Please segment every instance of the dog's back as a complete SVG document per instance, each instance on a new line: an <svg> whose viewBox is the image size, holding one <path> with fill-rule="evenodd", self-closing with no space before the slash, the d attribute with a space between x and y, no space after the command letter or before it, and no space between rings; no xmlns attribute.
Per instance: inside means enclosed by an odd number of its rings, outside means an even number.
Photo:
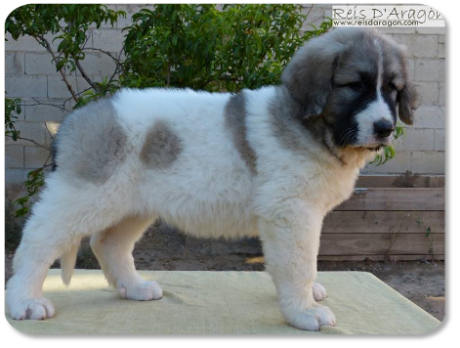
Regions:
<svg viewBox="0 0 460 348"><path fill-rule="evenodd" d="M255 163L249 161L247 153L251 147L241 143L245 141L245 131L244 106L230 94L198 92L187 90L148 89L144 90L122 90L112 98L98 101L82 108L69 115L59 130L55 143L55 175L71 184L81 187L92 187L96 190L111 190L122 185L124 202L134 214L154 213L169 222L195 235L211 237L222 236L233 237L256 234L251 208Z"/></svg>

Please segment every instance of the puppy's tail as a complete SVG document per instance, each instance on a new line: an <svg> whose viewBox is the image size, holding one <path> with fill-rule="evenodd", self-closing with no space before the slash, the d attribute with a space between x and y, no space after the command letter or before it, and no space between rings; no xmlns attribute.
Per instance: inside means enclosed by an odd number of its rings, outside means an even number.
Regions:
<svg viewBox="0 0 460 348"><path fill-rule="evenodd" d="M75 266L78 252L80 245L80 241L82 240L77 241L79 242L74 243L68 251L62 255L60 260L61 268L61 276L63 281L65 285L69 285Z"/></svg>

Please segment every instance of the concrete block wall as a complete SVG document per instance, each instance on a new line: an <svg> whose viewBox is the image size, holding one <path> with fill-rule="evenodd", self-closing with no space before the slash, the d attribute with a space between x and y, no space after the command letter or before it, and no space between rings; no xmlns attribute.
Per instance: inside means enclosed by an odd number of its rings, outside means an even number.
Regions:
<svg viewBox="0 0 460 348"><path fill-rule="evenodd" d="M381 166L368 165L364 171L370 173L402 173L408 170L418 173L444 174L445 150L445 51L444 47L445 33L444 28L391 28L383 30L397 41L407 46L410 53L410 73L422 96L422 104L416 113L414 127L407 127L407 135L396 143L397 157ZM17 41L10 39L6 43L6 91L9 98L21 98L24 106L16 124L22 135L45 147L50 147L52 132L69 112L53 106L63 104L67 99L66 108L71 111L72 102L60 75L53 66L50 55L32 37L22 37ZM6 138L6 184L18 187L24 181L27 172L41 165L46 160L47 151L29 142L20 140L16 142ZM146 5L109 5L115 9L121 9L127 12L127 18L119 20L113 28L109 25L104 25L98 29L94 28L89 31L90 39L87 46L105 50L115 55L119 53L122 47L123 37L122 28L131 25L131 16ZM90 76L95 80L99 80L112 74L115 68L114 62L104 54L96 51L88 51L83 65ZM304 12L310 15L302 29L309 30L311 24L318 26L325 18L331 16L331 7L327 5L305 5ZM67 76L75 91L80 92L89 87L87 83L78 72ZM51 44L56 49L58 41Z"/></svg>

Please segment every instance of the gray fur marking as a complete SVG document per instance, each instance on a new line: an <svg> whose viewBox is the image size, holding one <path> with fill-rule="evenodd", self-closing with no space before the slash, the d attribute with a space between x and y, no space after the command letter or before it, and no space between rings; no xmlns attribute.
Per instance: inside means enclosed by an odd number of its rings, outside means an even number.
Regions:
<svg viewBox="0 0 460 348"><path fill-rule="evenodd" d="M102 184L109 179L113 172L125 161L127 153L127 138L117 119L117 114L110 99L103 99L77 110L68 116L62 124L55 140L56 164L58 171L65 172L79 179L97 184Z"/></svg>
<svg viewBox="0 0 460 348"><path fill-rule="evenodd" d="M234 144L240 155L253 175L257 175L256 156L254 151L251 147L247 139L247 129L245 120L246 116L246 101L243 92L232 96L226 105L225 110L225 125L230 130Z"/></svg>
<svg viewBox="0 0 460 348"><path fill-rule="evenodd" d="M140 156L143 163L148 167L152 169L165 169L170 167L182 151L182 144L180 139L173 131L166 121L162 120L158 120L147 134L146 140L143 146Z"/></svg>
<svg viewBox="0 0 460 348"><path fill-rule="evenodd" d="M290 150L304 152L309 149L309 144L308 139L311 135L302 124L302 118L304 115L302 107L294 100L285 87L279 86L276 91L276 95L270 103L269 110L271 117L271 124L274 136L277 138L284 147Z"/></svg>

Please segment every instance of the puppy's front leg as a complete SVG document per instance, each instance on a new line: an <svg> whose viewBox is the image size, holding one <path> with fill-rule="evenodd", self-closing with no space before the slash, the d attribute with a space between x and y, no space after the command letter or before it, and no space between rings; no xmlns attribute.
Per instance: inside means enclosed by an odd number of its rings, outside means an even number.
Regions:
<svg viewBox="0 0 460 348"><path fill-rule="evenodd" d="M308 206L303 201L293 200L274 210L270 218L259 217L259 225L260 233L263 243L266 266L275 283L282 311L287 321L292 325L301 329L310 330L318 330L323 326L330 326L335 324L335 318L332 312L326 307L318 305L314 300L313 283L317 274L317 256L319 248L319 240L323 217L321 213Z"/></svg>

